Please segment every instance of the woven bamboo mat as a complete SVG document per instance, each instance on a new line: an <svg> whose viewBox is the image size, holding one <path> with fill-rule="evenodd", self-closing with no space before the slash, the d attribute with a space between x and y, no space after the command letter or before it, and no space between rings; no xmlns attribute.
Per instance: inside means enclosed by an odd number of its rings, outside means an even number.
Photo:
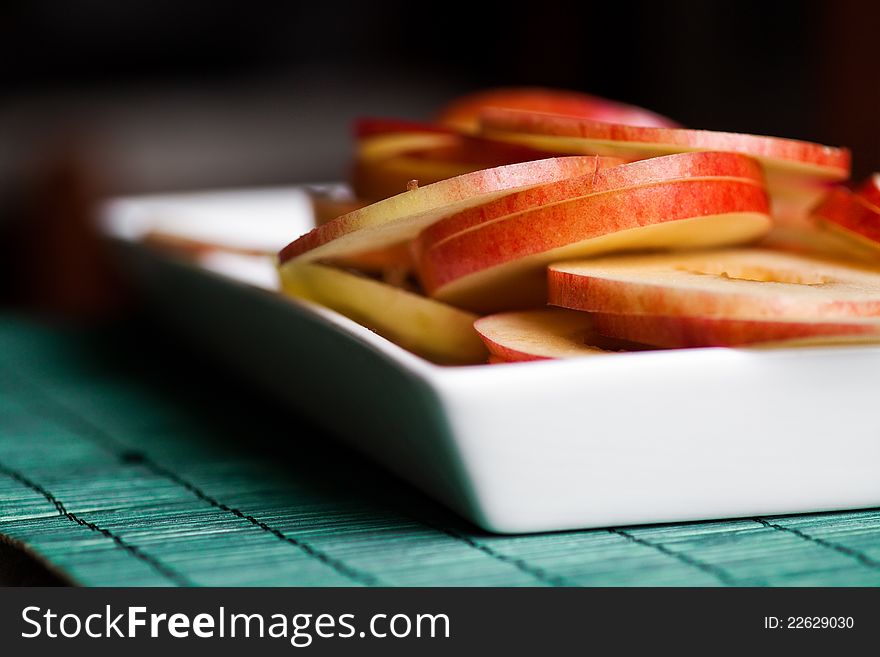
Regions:
<svg viewBox="0 0 880 657"><path fill-rule="evenodd" d="M505 537L487 535L455 517L408 486L339 446L320 430L306 424L150 324L136 322L90 331L46 327L21 317L0 316L0 533L27 545L75 581L84 585L154 586L179 585L467 586L670 585L880 585L880 510Z"/></svg>

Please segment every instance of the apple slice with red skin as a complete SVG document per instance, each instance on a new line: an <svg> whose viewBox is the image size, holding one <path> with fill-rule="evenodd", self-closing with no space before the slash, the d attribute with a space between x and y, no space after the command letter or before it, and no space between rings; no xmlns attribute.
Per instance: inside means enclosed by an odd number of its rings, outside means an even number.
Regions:
<svg viewBox="0 0 880 657"><path fill-rule="evenodd" d="M481 114L486 108L497 107L559 114L632 125L666 127L678 127L676 122L643 108L578 92L535 87L501 88L478 92L455 99L444 107L436 117L440 123L473 133L478 130Z"/></svg>
<svg viewBox="0 0 880 657"><path fill-rule="evenodd" d="M550 305L596 313L706 317L741 320L847 321L855 318L880 316L880 269L855 266L840 262L758 249L732 249L712 252L685 253L608 258L557 263L548 267L548 296Z"/></svg>
<svg viewBox="0 0 880 657"><path fill-rule="evenodd" d="M607 338L594 332L590 314L554 308L493 314L479 319L473 324L490 353L490 358L498 362L518 362L557 359L599 355L624 350L644 350L646 346Z"/></svg>
<svg viewBox="0 0 880 657"><path fill-rule="evenodd" d="M608 337L642 343L665 348L730 347L764 343L777 343L781 345L790 341L801 342L808 339L815 343L858 338L864 341L880 341L880 320L824 321L796 320L744 320L699 316L672 316L630 315L595 313L591 316L595 331Z"/></svg>
<svg viewBox="0 0 880 657"><path fill-rule="evenodd" d="M760 166L752 158L732 153L699 152L678 154L625 164L619 159L596 156L596 167L592 175L579 178L568 179L507 195L493 201L466 210L439 221L422 231L414 242L414 250L421 254L446 239L476 226L539 207L609 191L685 179L723 179L746 181L763 184L763 174Z"/></svg>
<svg viewBox="0 0 880 657"><path fill-rule="evenodd" d="M880 255L880 209L871 200L880 196L880 191L876 190L876 174L855 193L843 186L835 187L813 211L813 216L820 226L833 234L844 238L852 248L855 256L867 255L868 259L877 259Z"/></svg>
<svg viewBox="0 0 880 657"><path fill-rule="evenodd" d="M481 120L482 133L486 136L556 152L610 155L634 159L680 152L705 150L737 152L757 158L767 168L768 186L773 186L772 176L792 174L833 181L847 179L850 169L850 151L844 148L834 148L804 141L746 134L676 128L640 127L564 116L495 108L484 109Z"/></svg>
<svg viewBox="0 0 880 657"><path fill-rule="evenodd" d="M347 214L316 228L291 243L279 253L279 261L283 264L294 259L309 261L341 256L388 246L412 239L422 230L439 219L471 207L482 204L509 193L563 179L583 176L595 170L595 158L575 156L534 161L478 171L410 190Z"/></svg>
<svg viewBox="0 0 880 657"><path fill-rule="evenodd" d="M405 348L430 360L444 364L472 364L485 362L486 351L473 326L477 316L411 292L374 280L324 265L311 263L291 263L280 271L281 288L285 294L317 303L342 314Z"/></svg>
<svg viewBox="0 0 880 657"><path fill-rule="evenodd" d="M420 279L426 292L439 300L479 312L520 309L542 304L546 298L545 266L555 261L622 251L709 247L745 243L762 236L770 227L767 198L763 187L754 181L697 179L676 181L610 191L565 202L543 206L478 226L447 238L421 254L417 264Z"/></svg>

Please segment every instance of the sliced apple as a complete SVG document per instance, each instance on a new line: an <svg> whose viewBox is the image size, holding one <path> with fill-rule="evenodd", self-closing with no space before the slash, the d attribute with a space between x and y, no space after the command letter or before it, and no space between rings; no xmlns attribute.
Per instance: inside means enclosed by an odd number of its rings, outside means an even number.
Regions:
<svg viewBox="0 0 880 657"><path fill-rule="evenodd" d="M378 120L360 121L356 130L359 137L351 179L352 188L359 197L376 201L406 191L408 181L416 180L422 186L478 170L551 157L555 154L535 150L529 147L464 135L445 127L392 120Z"/></svg>
<svg viewBox="0 0 880 657"><path fill-rule="evenodd" d="M618 159L596 156L595 171L589 176L564 180L506 195L498 199L463 211L434 223L419 234L414 243L415 253L422 253L450 237L480 225L539 207L614 190L685 179L721 178L763 184L763 172L755 160L738 154L728 153L699 152L672 155L624 164Z"/></svg>
<svg viewBox="0 0 880 657"><path fill-rule="evenodd" d="M704 247L744 243L762 236L770 226L766 195L762 186L752 181L698 179L671 182L612 191L541 207L481 225L443 240L422 254L417 265L422 284L430 295L451 304L481 312L524 308L545 303L546 295L545 265L556 261L617 251Z"/></svg>
<svg viewBox="0 0 880 657"><path fill-rule="evenodd" d="M559 309L542 309L529 311L502 313L486 316L476 321L474 325L492 357L505 362L515 362L577 357L608 353L605 349L589 344L593 334L590 316L584 313Z"/></svg>
<svg viewBox="0 0 880 657"><path fill-rule="evenodd" d="M428 298L364 277L323 265L308 263L291 263L280 270L282 291L288 295L318 303L344 315L403 347L430 360L445 364L464 364L485 362L486 351L473 326L476 316Z"/></svg>
<svg viewBox="0 0 880 657"><path fill-rule="evenodd" d="M494 199L511 192L567 178L582 176L592 172L595 167L594 157L562 157L535 161L482 170L413 189L342 216L313 230L291 243L280 252L279 259L282 264L295 258L304 261L311 261L381 248L414 238L421 230L441 218Z"/></svg>
<svg viewBox="0 0 880 657"><path fill-rule="evenodd" d="M597 313L708 317L741 320L847 320L857 317L880 316L880 270L791 254L755 249L742 249L685 254L651 255L557 263L549 267L549 303L560 307Z"/></svg>
<svg viewBox="0 0 880 657"><path fill-rule="evenodd" d="M386 280L399 280L410 275L414 269L410 242L405 242L369 251L361 252L328 259L324 262L337 267L357 270L361 272L380 275Z"/></svg>
<svg viewBox="0 0 880 657"><path fill-rule="evenodd" d="M700 316L672 316L630 315L595 313L591 315L595 331L605 336L668 348L713 347L729 347L763 343L785 343L790 341L833 342L841 338L847 341L854 337L867 341L880 341L880 320L820 321L796 320L745 320Z"/></svg>
<svg viewBox="0 0 880 657"><path fill-rule="evenodd" d="M869 199L873 193L873 184L871 180L856 193L842 186L834 188L813 211L813 216L820 225L831 233L844 238L859 255L867 254L870 259L880 258L880 208L876 207Z"/></svg>
<svg viewBox="0 0 880 657"><path fill-rule="evenodd" d="M502 140L560 153L599 154L635 159L688 151L712 150L737 152L757 158L767 169L769 187L775 184L770 178L777 173L787 176L793 173L826 180L842 180L848 177L850 169L850 151L844 148L834 148L804 141L746 134L674 128L632 126L564 116L489 107L482 113L481 126L484 135Z"/></svg>
<svg viewBox="0 0 880 657"><path fill-rule="evenodd" d="M527 88L501 88L469 94L451 102L442 109L437 118L440 123L465 131L474 132L478 130L482 111L490 107L498 107L566 115L625 124L645 126L676 127L676 123L670 119L639 107L578 92L535 87Z"/></svg>

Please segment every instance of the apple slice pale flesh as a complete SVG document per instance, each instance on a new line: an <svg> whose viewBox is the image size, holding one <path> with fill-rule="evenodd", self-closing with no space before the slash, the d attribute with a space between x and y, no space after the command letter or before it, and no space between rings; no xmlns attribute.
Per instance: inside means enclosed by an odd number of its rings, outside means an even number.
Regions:
<svg viewBox="0 0 880 657"><path fill-rule="evenodd" d="M813 178L838 181L848 178L850 169L850 151L844 148L835 148L804 141L756 135L690 129L655 127L642 127L564 116L497 108L489 108L483 111L481 122L482 132L487 136L553 152L609 155L633 159L663 155L679 152L704 150L737 152L754 157L767 167L768 177L774 173L807 175Z"/></svg>
<svg viewBox="0 0 880 657"><path fill-rule="evenodd" d="M435 362L443 364L469 364L485 362L486 351L473 326L477 316L411 292L325 265L298 262L289 264L280 270L281 286L285 294L317 303L348 317L404 348Z"/></svg>
<svg viewBox="0 0 880 657"><path fill-rule="evenodd" d="M318 227L291 243L280 252L279 259L281 263L294 259L311 261L381 248L414 238L421 230L443 217L489 201L514 191L591 173L595 168L595 158L574 156L533 161L478 171L413 189L357 210Z"/></svg>
<svg viewBox="0 0 880 657"><path fill-rule="evenodd" d="M699 316L672 316L630 315L594 313L591 318L595 331L608 337L642 343L665 348L716 347L731 347L772 342L781 346L790 341L801 343L808 340L814 343L831 343L856 339L863 341L880 341L880 320L820 321L767 319L763 320L744 320Z"/></svg>
<svg viewBox="0 0 880 657"><path fill-rule="evenodd" d="M468 209L439 221L422 231L414 242L414 251L421 253L449 237L483 224L539 207L615 190L686 179L690 180L708 178L752 182L763 185L764 179L760 165L752 158L732 153L696 152L653 158L625 164L619 159L596 156L596 166L593 175L559 181L506 195L493 201Z"/></svg>
<svg viewBox="0 0 880 657"><path fill-rule="evenodd" d="M477 320L474 326L485 344L491 357L504 362L516 362L581 357L608 353L608 350L592 344L593 333L590 316L584 313L559 309L544 308L536 310L493 314Z"/></svg>
<svg viewBox="0 0 880 657"><path fill-rule="evenodd" d="M708 317L743 320L847 320L855 318L880 316L880 269L760 249L739 249L710 252L651 255L576 261L552 264L548 272L548 296L550 305L597 313Z"/></svg>
<svg viewBox="0 0 880 657"><path fill-rule="evenodd" d="M693 180L672 182L614 191L542 207L468 230L443 241L421 254L417 265L421 281L428 294L442 301L482 313L542 306L546 299L545 265L562 260L621 251L698 248L742 244L763 236L770 227L767 199L763 187L752 182L721 180Z"/></svg>
<svg viewBox="0 0 880 657"><path fill-rule="evenodd" d="M437 118L440 123L473 133L479 129L480 114L487 108L496 107L552 113L634 125L649 126L676 127L676 122L643 108L578 92L535 87L502 88L473 93L454 100L443 108Z"/></svg>

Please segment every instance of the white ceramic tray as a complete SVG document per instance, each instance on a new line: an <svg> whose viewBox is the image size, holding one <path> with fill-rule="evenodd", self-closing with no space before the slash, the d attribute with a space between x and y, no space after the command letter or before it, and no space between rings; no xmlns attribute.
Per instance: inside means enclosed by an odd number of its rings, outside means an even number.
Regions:
<svg viewBox="0 0 880 657"><path fill-rule="evenodd" d="M156 254L138 242L155 225L185 235L277 247L311 227L311 209L302 187L285 189L212 192L119 199L106 204L104 228L120 247L156 306L197 339L284 398L292 406L488 531L511 533L869 507L880 504L880 347L854 346L786 350L706 349L628 353L580 359L490 366L442 367L426 362L332 311L283 298L272 290L274 280L269 262L224 255L195 264Z"/></svg>

